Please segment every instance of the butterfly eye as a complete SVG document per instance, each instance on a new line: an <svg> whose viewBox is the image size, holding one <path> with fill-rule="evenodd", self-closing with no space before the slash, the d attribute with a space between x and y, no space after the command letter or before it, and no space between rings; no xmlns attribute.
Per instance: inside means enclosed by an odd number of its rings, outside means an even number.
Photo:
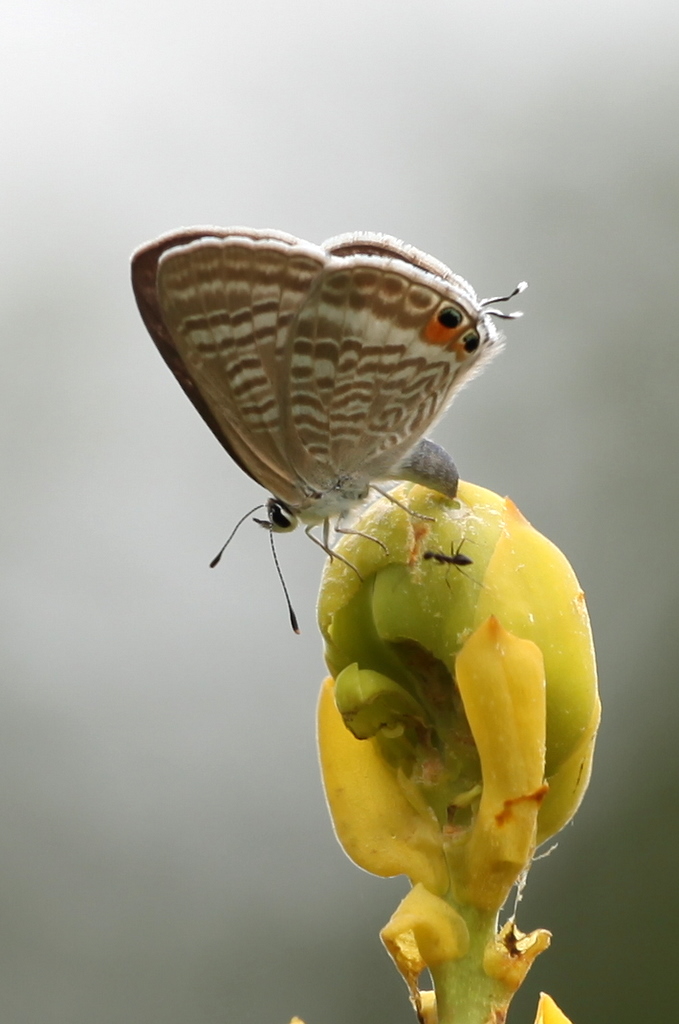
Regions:
<svg viewBox="0 0 679 1024"><path fill-rule="evenodd" d="M281 503L272 499L268 503L268 511L270 526L274 532L288 532L295 529L297 525L297 516Z"/></svg>
<svg viewBox="0 0 679 1024"><path fill-rule="evenodd" d="M298 518L294 512L277 499L271 498L266 502L267 520L253 518L254 522L272 532L289 532L295 529L298 524Z"/></svg>
<svg viewBox="0 0 679 1024"><path fill-rule="evenodd" d="M462 321L463 317L461 312L455 308L449 307L442 310L438 316L438 321L441 326L450 329L458 327Z"/></svg>
<svg viewBox="0 0 679 1024"><path fill-rule="evenodd" d="M463 346L466 352L470 353L474 352L478 348L480 341L479 334L475 331L469 331L464 337L462 341Z"/></svg>

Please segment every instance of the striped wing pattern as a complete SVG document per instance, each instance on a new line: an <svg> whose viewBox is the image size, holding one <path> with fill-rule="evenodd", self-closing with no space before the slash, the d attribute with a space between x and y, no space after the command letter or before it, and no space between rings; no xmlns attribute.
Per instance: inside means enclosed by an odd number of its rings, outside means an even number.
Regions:
<svg viewBox="0 0 679 1024"><path fill-rule="evenodd" d="M499 339L468 284L430 257L387 236L367 235L342 236L320 247L281 233L239 229L189 229L145 246L133 257L133 283L144 322L182 386L225 447L251 476L292 509L303 510L327 492L338 490L349 477L359 484L387 478L446 407L454 393ZM478 327L482 342L473 355L424 333L441 311L452 304L464 313L466 327Z"/></svg>
<svg viewBox="0 0 679 1024"><path fill-rule="evenodd" d="M226 437L257 480L283 500L297 505L302 498L281 430L281 409L278 391L281 355L285 350L291 321L303 304L311 284L323 265L324 257L321 250L316 254L308 247L294 249L277 241L237 237L224 239L208 239L171 250L162 256L158 268L158 296L164 319L186 367L212 411Z"/></svg>
<svg viewBox="0 0 679 1024"><path fill-rule="evenodd" d="M305 455L304 475L314 473L333 478L361 470L369 480L381 477L417 442L448 400L459 365L452 353L435 350L418 340L423 329L441 303L441 294L381 260L352 260L353 265L335 269L332 265L320 276L296 319L290 343L289 367L285 377L289 393L287 429L293 434L293 449Z"/></svg>

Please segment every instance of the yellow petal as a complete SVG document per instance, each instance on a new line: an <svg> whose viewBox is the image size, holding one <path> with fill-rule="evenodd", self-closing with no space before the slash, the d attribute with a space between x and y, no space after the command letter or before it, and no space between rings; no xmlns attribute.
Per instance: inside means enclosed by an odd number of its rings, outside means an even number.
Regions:
<svg viewBox="0 0 679 1024"><path fill-rule="evenodd" d="M459 914L443 900L429 891L421 884L416 884L404 899L380 933L382 940L403 974L416 972L416 977L426 967L432 967L463 957L469 949L469 933L466 924Z"/></svg>
<svg viewBox="0 0 679 1024"><path fill-rule="evenodd" d="M509 920L492 942L487 945L483 961L485 970L488 976L500 981L508 993L512 994L519 988L536 958L550 946L551 934L542 928L529 933L523 933L516 926L513 920Z"/></svg>
<svg viewBox="0 0 679 1024"><path fill-rule="evenodd" d="M548 778L591 731L592 721L598 721L599 708L595 659L590 626L581 588L569 563L556 546L531 526L510 500L506 498L504 527L489 563L476 612L477 625L493 613L500 618L506 629L537 644L543 653L547 683L547 774Z"/></svg>
<svg viewBox="0 0 679 1024"><path fill-rule="evenodd" d="M535 1024L571 1024L570 1020L557 1006L553 999L545 993L541 993L540 995Z"/></svg>
<svg viewBox="0 0 679 1024"><path fill-rule="evenodd" d="M590 727L584 731L580 743L549 779L547 793L539 811L538 820L537 845L540 845L558 832L571 820L583 797L590 779L596 734L600 715L598 702L593 709Z"/></svg>
<svg viewBox="0 0 679 1024"><path fill-rule="evenodd" d="M449 887L447 867L442 850L442 837L435 815L424 802L410 801L406 784L379 754L374 740L358 740L347 728L335 704L333 679L327 679L321 690L318 711L318 742L325 792L337 836L348 856L363 869L383 877L405 874L415 883L419 881L433 892L442 893Z"/></svg>
<svg viewBox="0 0 679 1024"><path fill-rule="evenodd" d="M483 786L478 813L469 833L452 846L452 861L458 869L456 890L461 898L485 909L500 908L517 877L530 862L535 845L537 816L544 795L545 727L545 680L542 654L535 644L512 635L492 616L466 642L457 658L456 679L481 763Z"/></svg>

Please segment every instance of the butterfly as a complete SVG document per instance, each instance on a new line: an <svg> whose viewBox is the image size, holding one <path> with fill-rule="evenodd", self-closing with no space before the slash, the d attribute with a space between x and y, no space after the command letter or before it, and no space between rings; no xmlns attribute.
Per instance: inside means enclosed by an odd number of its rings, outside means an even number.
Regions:
<svg viewBox="0 0 679 1024"><path fill-rule="evenodd" d="M445 450L424 436L444 412L455 394L499 349L502 338L491 317L517 317L488 307L511 298L526 287L523 282L511 295L480 301L469 284L438 260L390 236L370 233L343 234L317 246L280 231L243 228L196 227L172 232L140 247L132 256L132 284L142 319L166 363L211 430L240 468L273 495L266 504L269 530L286 532L302 522L311 538L330 555L329 524L344 533L343 518L384 481L399 479L420 483L451 498L456 494L459 473ZM323 542L309 531L322 524Z"/></svg>

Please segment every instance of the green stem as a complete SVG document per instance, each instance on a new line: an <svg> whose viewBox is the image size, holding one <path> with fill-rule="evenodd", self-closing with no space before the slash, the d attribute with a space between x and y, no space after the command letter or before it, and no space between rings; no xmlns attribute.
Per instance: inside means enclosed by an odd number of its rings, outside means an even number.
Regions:
<svg viewBox="0 0 679 1024"><path fill-rule="evenodd" d="M484 911L456 903L451 897L444 897L465 921L469 930L470 946L465 956L430 969L436 995L439 1024L500 1024L504 1019L511 994L501 982L488 976L484 968L484 954L488 944L494 941L497 925L497 913Z"/></svg>

